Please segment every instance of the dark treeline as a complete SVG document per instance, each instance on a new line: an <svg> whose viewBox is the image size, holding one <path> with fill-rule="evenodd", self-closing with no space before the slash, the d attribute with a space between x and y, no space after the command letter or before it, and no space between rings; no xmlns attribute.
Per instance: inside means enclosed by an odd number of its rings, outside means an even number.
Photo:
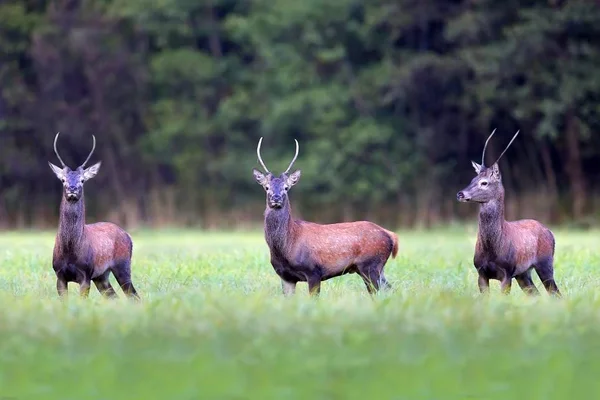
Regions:
<svg viewBox="0 0 600 400"><path fill-rule="evenodd" d="M294 154L294 137L300 141L300 154L295 167L302 169L302 179L292 192L292 207L303 218L326 222L367 218L391 228L403 226L428 226L474 215L478 207L457 203L455 195L475 176L470 161L480 162L484 141L494 128L498 130L488 149L487 163L493 162L518 128L521 133L500 164L506 186L508 217L536 217L552 223L591 221L599 210L600 130L600 2L592 1L335 0L202 0L1 0L0 7L0 222L4 228L53 226L57 220L61 187L46 162L56 162L52 144L56 131L60 131L59 149L64 160L74 168L87 157L95 133L98 143L92 162L103 161L98 177L86 184L88 219L106 219L129 226L195 225L207 228L238 226L261 221L265 194L252 177L258 139L264 135L262 155L269 169L283 171Z"/></svg>

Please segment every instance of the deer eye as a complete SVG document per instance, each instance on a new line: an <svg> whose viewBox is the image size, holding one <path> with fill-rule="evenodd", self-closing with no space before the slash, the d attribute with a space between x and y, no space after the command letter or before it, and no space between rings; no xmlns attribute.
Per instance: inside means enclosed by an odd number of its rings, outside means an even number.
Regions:
<svg viewBox="0 0 600 400"><path fill-rule="evenodd" d="M488 182L487 181L483 181L479 184L481 184L481 186L487 186L488 184Z"/></svg>
<svg viewBox="0 0 600 400"><path fill-rule="evenodd" d="M284 185L284 190L286 190L286 192L289 188L289 186L288 185Z"/></svg>

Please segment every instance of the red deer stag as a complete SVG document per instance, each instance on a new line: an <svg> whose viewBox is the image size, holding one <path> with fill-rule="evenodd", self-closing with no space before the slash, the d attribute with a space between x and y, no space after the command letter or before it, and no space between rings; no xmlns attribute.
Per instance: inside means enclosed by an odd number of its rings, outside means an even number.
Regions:
<svg viewBox="0 0 600 400"><path fill-rule="evenodd" d="M478 273L478 285L481 293L489 293L489 279L495 279L501 281L501 291L505 294L510 293L513 277L524 292L530 295L538 295L539 293L531 278L531 268L535 270L549 294L559 296L561 295L553 276L553 265L555 246L555 239L553 233L538 221L529 219L506 222L504 218L504 190L498 162L515 139L519 132L518 130L508 145L491 167L485 167L484 161L487 144L495 132L495 129L485 142L482 158L482 165L472 162L477 175L466 188L456 194L459 202L474 202L480 204L478 231L474 259L474 265Z"/></svg>
<svg viewBox="0 0 600 400"><path fill-rule="evenodd" d="M328 224L322 225L293 218L287 193L300 179L301 171L289 172L298 155L299 147L296 139L296 153L285 172L278 176L273 175L266 167L260 155L262 136L257 145L257 157L267 175L253 168L254 179L266 190L266 206L264 222L265 238L270 250L271 264L281 279L284 296L294 295L297 282L308 282L309 295L319 295L321 282L331 278L350 273L358 273L363 279L370 295L379 290L380 286L391 288L384 275L384 267L390 255L396 257L398 250L398 239L396 234L368 221Z"/></svg>
<svg viewBox="0 0 600 400"><path fill-rule="evenodd" d="M94 177L99 171L101 161L84 170L84 168L94 152L96 141L93 135L93 148L84 163L73 171L65 165L57 150L58 132L54 141L54 150L62 166L62 169L49 162L51 168L63 185L58 232L55 239L52 264L57 277L57 290L60 297L66 296L68 291L67 286L68 282L77 282L80 286L80 295L85 298L89 296L90 282L93 281L99 291L106 297L113 297L117 296L109 281L110 272L112 272L125 294L131 298L140 299L131 281L132 240L128 233L114 223L102 222L85 224L84 182Z"/></svg>

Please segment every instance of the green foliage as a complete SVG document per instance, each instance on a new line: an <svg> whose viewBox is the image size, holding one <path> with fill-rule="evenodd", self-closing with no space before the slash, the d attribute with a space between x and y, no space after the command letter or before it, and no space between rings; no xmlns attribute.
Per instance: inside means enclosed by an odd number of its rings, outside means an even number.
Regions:
<svg viewBox="0 0 600 400"><path fill-rule="evenodd" d="M600 63L600 7L590 1L454 1L377 0L366 3L348 0L334 2L277 0L195 2L186 0L98 0L75 4L14 0L0 4L0 132L5 138L0 166L5 192L1 199L7 214L43 208L56 188L45 182L49 171L36 157L52 157L51 132L64 131L66 158L79 159L93 132L101 139L98 154L107 161L106 174L99 177L105 189L98 199L99 213L122 207L120 214L131 214L131 203L138 203L139 215L149 215L168 206L144 200L150 191L174 190L171 214L191 214L188 219L204 223L209 214L227 215L250 199L262 202L252 181L250 169L256 165L255 147L259 137L264 136L264 160L277 173L288 165L296 138L302 150L296 166L304 171L295 202L308 218L317 208L330 215L343 204L345 218L371 216L386 220L380 209L406 204L398 213L423 215L444 213L443 219L455 216L454 207L440 206L471 178L470 159L477 159L486 136L495 128L505 136L520 128L522 134L510 154L509 191L524 195L553 188L565 205L585 198L584 187L596 192L594 160L600 155L600 142L592 133L600 128L600 79L595 67ZM17 205L18 194L34 190L40 195ZM24 167L32 182L21 182ZM577 205L572 214L580 218L582 206ZM496 153L501 145L494 142L489 151ZM595 212L590 202L585 212Z"/></svg>

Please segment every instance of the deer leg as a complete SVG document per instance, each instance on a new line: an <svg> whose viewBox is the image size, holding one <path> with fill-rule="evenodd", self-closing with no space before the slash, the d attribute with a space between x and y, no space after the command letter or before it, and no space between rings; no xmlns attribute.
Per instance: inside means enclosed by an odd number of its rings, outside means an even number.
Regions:
<svg viewBox="0 0 600 400"><path fill-rule="evenodd" d="M128 297L140 300L140 298L131 281L131 274L130 261L125 261L116 264L112 269L115 278L123 291Z"/></svg>
<svg viewBox="0 0 600 400"><path fill-rule="evenodd" d="M528 295L539 295L539 291L533 282L531 278L530 271L525 272L519 275L515 276L515 278L521 289Z"/></svg>
<svg viewBox="0 0 600 400"><path fill-rule="evenodd" d="M118 297L115 291L110 283L109 278L110 271L107 271L102 275L93 279L92 280L100 293L107 298L113 298Z"/></svg>
<svg viewBox="0 0 600 400"><path fill-rule="evenodd" d="M558 297L562 297L562 296L555 282L553 275L553 258L548 258L543 260L538 261L534 267L537 273L545 288L550 295L554 295Z"/></svg>
<svg viewBox="0 0 600 400"><path fill-rule="evenodd" d="M80 296L83 298L88 298L91 284L91 280L90 279L86 277L86 279L83 279L80 283Z"/></svg>
<svg viewBox="0 0 600 400"><path fill-rule="evenodd" d="M383 288L388 289L388 290L392 288L392 286L387 280L385 276L383 271L381 271L380 276L380 284Z"/></svg>
<svg viewBox="0 0 600 400"><path fill-rule="evenodd" d="M80 286L80 296L83 298L88 298L91 284L91 277L88 270L81 269L75 267L74 272L75 270L75 280Z"/></svg>
<svg viewBox="0 0 600 400"><path fill-rule="evenodd" d="M486 276L480 273L478 279L478 286L481 294L485 294L489 293L489 278Z"/></svg>
<svg viewBox="0 0 600 400"><path fill-rule="evenodd" d="M63 298L67 296L68 294L68 289L67 282L64 278L64 277L59 276L58 278L57 276L57 285L56 283L57 290L59 297Z"/></svg>
<svg viewBox="0 0 600 400"><path fill-rule="evenodd" d="M313 275L308 276L307 281L308 285L309 293L312 296L317 297L320 295L321 277L321 276L313 274Z"/></svg>
<svg viewBox="0 0 600 400"><path fill-rule="evenodd" d="M512 285L512 279L510 276L506 275L505 276L501 281L501 291L502 293L507 295L510 294L511 289Z"/></svg>
<svg viewBox="0 0 600 400"><path fill-rule="evenodd" d="M56 284L57 292L60 298L67 297L68 293L68 284L69 280L67 274L67 265L57 260L53 260L53 267L57 280Z"/></svg>
<svg viewBox="0 0 600 400"><path fill-rule="evenodd" d="M362 263L357 266L358 273L363 280L366 286L368 293L372 295L380 290L380 285L387 287L392 287L387 281L383 273L383 265L380 260L371 260L366 262Z"/></svg>
<svg viewBox="0 0 600 400"><path fill-rule="evenodd" d="M281 279L282 289L284 296L290 296L295 294L296 286L297 282L292 282Z"/></svg>
<svg viewBox="0 0 600 400"><path fill-rule="evenodd" d="M370 295L374 294L375 292L376 291L375 286L371 281L368 276L363 276L361 273L360 275L364 282L367 290Z"/></svg>

